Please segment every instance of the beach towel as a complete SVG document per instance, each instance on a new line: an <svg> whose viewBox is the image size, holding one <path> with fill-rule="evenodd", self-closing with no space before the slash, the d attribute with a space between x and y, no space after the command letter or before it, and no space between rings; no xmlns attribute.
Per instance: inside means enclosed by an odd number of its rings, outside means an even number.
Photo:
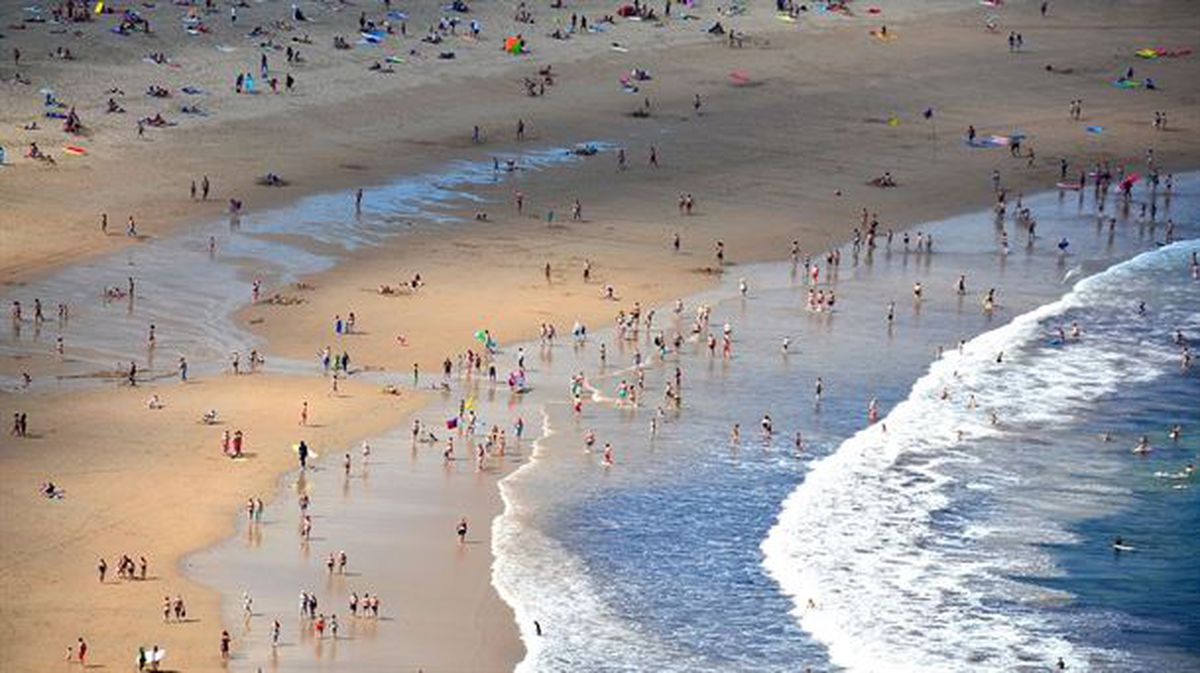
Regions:
<svg viewBox="0 0 1200 673"><path fill-rule="evenodd" d="M1158 47L1154 48L1147 47L1135 51L1135 55L1141 58L1153 60L1162 57L1176 58L1191 54L1192 50L1187 48L1171 49Z"/></svg>
<svg viewBox="0 0 1200 673"><path fill-rule="evenodd" d="M991 136L982 136L976 137L974 141L964 138L964 142L970 147L979 148L993 148L1011 145L1011 139L1006 136L989 135Z"/></svg>
<svg viewBox="0 0 1200 673"><path fill-rule="evenodd" d="M1097 135L1101 134L1104 130L1104 126L1091 125L1093 126L1087 126L1085 129L1087 133Z"/></svg>
<svg viewBox="0 0 1200 673"><path fill-rule="evenodd" d="M78 156L83 156L87 154L87 150L82 147L73 145L65 146L63 151L68 154Z"/></svg>
<svg viewBox="0 0 1200 673"><path fill-rule="evenodd" d="M1118 88L1127 89L1133 89L1141 87L1141 83L1136 80L1121 78L1116 80L1112 81L1112 85Z"/></svg>

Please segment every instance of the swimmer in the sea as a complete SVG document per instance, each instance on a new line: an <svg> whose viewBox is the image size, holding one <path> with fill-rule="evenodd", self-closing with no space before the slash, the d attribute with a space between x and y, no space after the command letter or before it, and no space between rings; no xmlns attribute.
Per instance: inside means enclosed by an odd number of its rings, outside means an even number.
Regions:
<svg viewBox="0 0 1200 673"><path fill-rule="evenodd" d="M1144 454L1148 453L1152 450L1147 436L1144 435L1140 437L1137 445L1132 450L1133 453L1138 454Z"/></svg>

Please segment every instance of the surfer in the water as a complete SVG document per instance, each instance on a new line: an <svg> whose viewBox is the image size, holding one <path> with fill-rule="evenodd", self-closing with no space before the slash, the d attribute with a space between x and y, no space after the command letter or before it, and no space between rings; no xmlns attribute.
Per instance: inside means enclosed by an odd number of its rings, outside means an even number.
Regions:
<svg viewBox="0 0 1200 673"><path fill-rule="evenodd" d="M1134 454L1147 454L1152 450L1147 436L1143 435L1140 438L1137 444L1132 451Z"/></svg>

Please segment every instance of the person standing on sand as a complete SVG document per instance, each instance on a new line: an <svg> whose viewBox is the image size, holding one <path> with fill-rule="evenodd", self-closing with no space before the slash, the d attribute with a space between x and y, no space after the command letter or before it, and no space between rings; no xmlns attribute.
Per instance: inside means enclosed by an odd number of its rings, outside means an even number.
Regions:
<svg viewBox="0 0 1200 673"><path fill-rule="evenodd" d="M460 545L465 545L466 537L468 530L468 522L465 516L460 519L460 520L457 526L456 531L458 539Z"/></svg>
<svg viewBox="0 0 1200 673"><path fill-rule="evenodd" d="M97 568L99 577L99 582L102 583L104 582L108 566L104 558L101 557L98 562Z"/></svg>
<svg viewBox="0 0 1200 673"><path fill-rule="evenodd" d="M227 630L222 630L220 638L220 649L221 659L224 661L228 661L230 657L230 652L231 636Z"/></svg>
<svg viewBox="0 0 1200 673"><path fill-rule="evenodd" d="M190 187L190 197L192 201L196 201L197 191L197 184L195 180L192 180Z"/></svg>
<svg viewBox="0 0 1200 673"><path fill-rule="evenodd" d="M210 183L209 179L207 175L202 177L201 188L201 198L206 201L208 198L210 190Z"/></svg>
<svg viewBox="0 0 1200 673"><path fill-rule="evenodd" d="M659 164L657 149L653 144L650 148L649 158L648 161L650 166L654 168L658 168Z"/></svg>
<svg viewBox="0 0 1200 673"><path fill-rule="evenodd" d="M309 450L304 440L301 440L297 447L298 458L301 471L307 469L307 461Z"/></svg>
<svg viewBox="0 0 1200 673"><path fill-rule="evenodd" d="M363 191L361 188L357 188L355 195L355 206L356 212L361 212L363 196Z"/></svg>
<svg viewBox="0 0 1200 673"><path fill-rule="evenodd" d="M516 136L517 141L523 141L525 137L525 123L522 119L518 119L517 125Z"/></svg>
<svg viewBox="0 0 1200 673"><path fill-rule="evenodd" d="M299 419L299 426L306 426L308 421L308 405L307 401L303 401Z"/></svg>
<svg viewBox="0 0 1200 673"><path fill-rule="evenodd" d="M76 650L78 663L82 666L86 667L86 657L88 650L88 645L81 635L77 640L77 646Z"/></svg>

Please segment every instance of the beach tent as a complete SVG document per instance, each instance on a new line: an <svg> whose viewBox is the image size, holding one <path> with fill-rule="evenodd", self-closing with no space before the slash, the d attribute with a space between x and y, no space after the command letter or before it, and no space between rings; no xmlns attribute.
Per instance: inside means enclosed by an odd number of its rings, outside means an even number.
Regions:
<svg viewBox="0 0 1200 673"><path fill-rule="evenodd" d="M523 38L519 36L510 36L505 39L504 46L504 50L509 53L516 55L520 54L523 52L525 45Z"/></svg>

